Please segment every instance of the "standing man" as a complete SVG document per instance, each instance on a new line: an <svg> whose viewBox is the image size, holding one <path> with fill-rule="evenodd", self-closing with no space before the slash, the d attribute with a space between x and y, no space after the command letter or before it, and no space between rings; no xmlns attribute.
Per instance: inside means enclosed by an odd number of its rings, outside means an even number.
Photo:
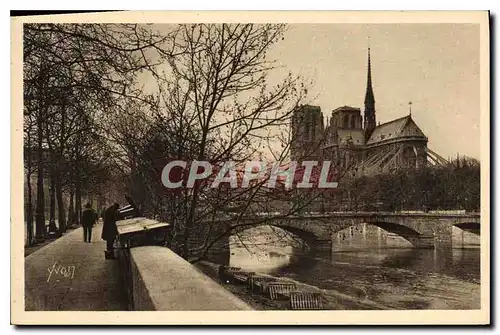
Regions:
<svg viewBox="0 0 500 335"><path fill-rule="evenodd" d="M114 259L113 246L114 241L118 233L116 222L118 219L118 214L119 204L115 203L107 209L104 214L104 222L102 232L102 239L106 241L106 248L105 255L106 259Z"/></svg>
<svg viewBox="0 0 500 335"><path fill-rule="evenodd" d="M84 242L89 243L91 243L92 231L92 229L98 217L96 211L93 210L90 203L87 203L83 212L82 211L81 219L81 223L83 228L84 234Z"/></svg>

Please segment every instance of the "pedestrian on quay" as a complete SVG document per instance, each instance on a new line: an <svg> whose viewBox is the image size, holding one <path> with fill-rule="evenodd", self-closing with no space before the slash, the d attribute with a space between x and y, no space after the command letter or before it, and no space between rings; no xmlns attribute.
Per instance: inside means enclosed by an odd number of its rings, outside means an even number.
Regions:
<svg viewBox="0 0 500 335"><path fill-rule="evenodd" d="M119 217L119 213L118 211L119 207L119 203L115 203L105 210L104 217L104 222L102 232L102 236L101 234L102 239L106 241L106 245L105 258L108 259L114 259L114 248L113 244L115 239L118 234L118 231L116 223Z"/></svg>
<svg viewBox="0 0 500 335"><path fill-rule="evenodd" d="M92 207L90 203L87 203L83 212L82 213L80 222L81 222L83 228L84 242L89 243L91 243L92 233L92 229L98 218L98 216L96 212Z"/></svg>

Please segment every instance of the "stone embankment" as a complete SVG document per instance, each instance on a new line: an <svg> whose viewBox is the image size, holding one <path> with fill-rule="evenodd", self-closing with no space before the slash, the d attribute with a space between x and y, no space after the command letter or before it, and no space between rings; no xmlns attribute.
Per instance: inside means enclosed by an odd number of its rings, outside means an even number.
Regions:
<svg viewBox="0 0 500 335"><path fill-rule="evenodd" d="M348 294L329 290L325 290L287 278L277 277L255 272L242 270L238 268L228 267L205 261L196 263L196 267L236 296L257 310L338 310L349 309L376 310L389 309L389 307L367 299L364 290L354 290Z"/></svg>

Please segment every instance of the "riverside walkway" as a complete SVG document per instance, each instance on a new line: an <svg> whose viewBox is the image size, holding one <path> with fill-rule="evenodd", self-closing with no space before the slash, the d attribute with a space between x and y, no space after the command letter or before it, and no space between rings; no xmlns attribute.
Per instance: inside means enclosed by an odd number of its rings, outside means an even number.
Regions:
<svg viewBox="0 0 500 335"><path fill-rule="evenodd" d="M104 255L105 243L101 238L102 224L97 224L93 230L92 244L83 242L83 233L82 228L75 229L31 254L25 258L25 310L30 311L126 311L127 307L124 291L121 285L119 269L119 262L115 260L105 260Z"/></svg>

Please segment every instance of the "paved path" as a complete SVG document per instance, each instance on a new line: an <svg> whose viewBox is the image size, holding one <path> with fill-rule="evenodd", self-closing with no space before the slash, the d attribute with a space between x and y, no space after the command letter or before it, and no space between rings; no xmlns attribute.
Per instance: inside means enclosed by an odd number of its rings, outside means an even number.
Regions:
<svg viewBox="0 0 500 335"><path fill-rule="evenodd" d="M99 224L93 228L92 244L83 242L83 232L81 227L72 231L30 255L25 258L25 310L30 311L50 311L54 310L73 311L108 311L127 310L125 298L120 282L119 265L117 260L105 260L104 255L105 243L100 237L103 224Z"/></svg>

